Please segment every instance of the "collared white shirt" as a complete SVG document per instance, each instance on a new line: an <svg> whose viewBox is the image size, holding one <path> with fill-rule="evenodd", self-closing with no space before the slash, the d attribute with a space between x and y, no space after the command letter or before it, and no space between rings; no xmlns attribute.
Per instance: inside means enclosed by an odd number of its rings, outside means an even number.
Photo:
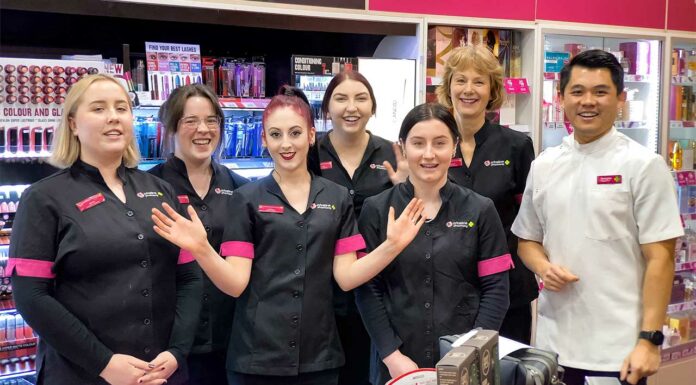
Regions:
<svg viewBox="0 0 696 385"><path fill-rule="evenodd" d="M546 150L532 164L519 213L512 227L512 232L520 238L541 242L551 263L563 265L581 279L558 292L542 290L539 297L536 346L559 353L561 365L596 371L619 371L623 360L635 346L642 321L642 291L645 262L639 245L675 238L683 235L673 180L662 158L612 128L606 135L589 144L578 144L572 135L565 138L561 145Z"/></svg>

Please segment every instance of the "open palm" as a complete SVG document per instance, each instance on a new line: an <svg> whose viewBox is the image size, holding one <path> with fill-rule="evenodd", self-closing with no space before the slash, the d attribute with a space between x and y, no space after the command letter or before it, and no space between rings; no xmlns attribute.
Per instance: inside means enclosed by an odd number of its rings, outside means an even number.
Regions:
<svg viewBox="0 0 696 385"><path fill-rule="evenodd" d="M422 214L425 207L422 200L414 198L409 203L400 215L398 219L395 219L395 210L391 206L389 210L387 232L387 239L402 249L406 247L415 237L426 219Z"/></svg>
<svg viewBox="0 0 696 385"><path fill-rule="evenodd" d="M154 229L156 233L176 245L182 249L190 251L199 249L207 243L207 235L203 225L192 206L187 206L187 211L192 220L189 220L178 213L170 206L166 203L163 204L164 213L156 208L152 208L152 219L155 225Z"/></svg>

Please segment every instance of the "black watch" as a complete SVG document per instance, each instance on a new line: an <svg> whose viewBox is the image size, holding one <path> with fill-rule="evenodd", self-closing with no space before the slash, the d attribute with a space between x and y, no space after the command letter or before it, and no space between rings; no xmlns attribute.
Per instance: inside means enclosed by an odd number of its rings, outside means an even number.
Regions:
<svg viewBox="0 0 696 385"><path fill-rule="evenodd" d="M657 330L652 330L654 331L641 331L639 334L639 338L647 340L652 343L652 344L657 346L661 346L664 340L664 335L661 331Z"/></svg>

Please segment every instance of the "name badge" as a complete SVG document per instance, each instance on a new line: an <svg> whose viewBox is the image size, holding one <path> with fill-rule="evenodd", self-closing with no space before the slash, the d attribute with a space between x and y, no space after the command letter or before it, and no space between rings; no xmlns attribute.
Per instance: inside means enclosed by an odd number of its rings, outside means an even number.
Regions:
<svg viewBox="0 0 696 385"><path fill-rule="evenodd" d="M605 176L598 176L597 179L597 184L621 184L622 182L622 176L620 175L609 175Z"/></svg>
<svg viewBox="0 0 696 385"><path fill-rule="evenodd" d="M178 195L177 197L180 204L188 204L190 203L189 198L187 195Z"/></svg>
<svg viewBox="0 0 696 385"><path fill-rule="evenodd" d="M320 168L321 170L332 169L332 161L328 161L324 162L320 162Z"/></svg>
<svg viewBox="0 0 696 385"><path fill-rule="evenodd" d="M461 167L463 166L463 162L462 158L453 158L450 163L450 166L448 167Z"/></svg>
<svg viewBox="0 0 696 385"><path fill-rule="evenodd" d="M81 201L76 203L76 207L82 212L83 212L101 203L105 202L105 198L102 193L98 193L91 196Z"/></svg>
<svg viewBox="0 0 696 385"><path fill-rule="evenodd" d="M259 205L258 210L262 213L270 213L283 214L284 212L284 208L283 206L265 205Z"/></svg>

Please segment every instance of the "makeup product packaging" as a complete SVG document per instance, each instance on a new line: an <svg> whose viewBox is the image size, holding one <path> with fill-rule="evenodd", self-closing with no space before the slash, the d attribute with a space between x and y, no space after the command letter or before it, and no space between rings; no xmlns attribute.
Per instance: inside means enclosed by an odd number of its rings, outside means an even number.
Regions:
<svg viewBox="0 0 696 385"><path fill-rule="evenodd" d="M464 342L462 346L474 347L477 350L479 359L479 370L481 382L492 385L501 385L500 378L500 368L498 348L498 332L490 330L480 330L473 336Z"/></svg>
<svg viewBox="0 0 696 385"><path fill-rule="evenodd" d="M480 384L480 366L478 353L476 347L466 346L460 346L449 351L436 365L437 377L437 381L438 385L467 385Z"/></svg>
<svg viewBox="0 0 696 385"><path fill-rule="evenodd" d="M564 65L568 63L570 59L570 53L566 52L561 52L548 51L545 52L544 71L547 72L551 72L555 73L560 72Z"/></svg>
<svg viewBox="0 0 696 385"><path fill-rule="evenodd" d="M628 74L643 75L650 75L650 44L647 42L638 42L627 42L619 44L619 50L624 51L624 57L628 60L629 68Z"/></svg>

